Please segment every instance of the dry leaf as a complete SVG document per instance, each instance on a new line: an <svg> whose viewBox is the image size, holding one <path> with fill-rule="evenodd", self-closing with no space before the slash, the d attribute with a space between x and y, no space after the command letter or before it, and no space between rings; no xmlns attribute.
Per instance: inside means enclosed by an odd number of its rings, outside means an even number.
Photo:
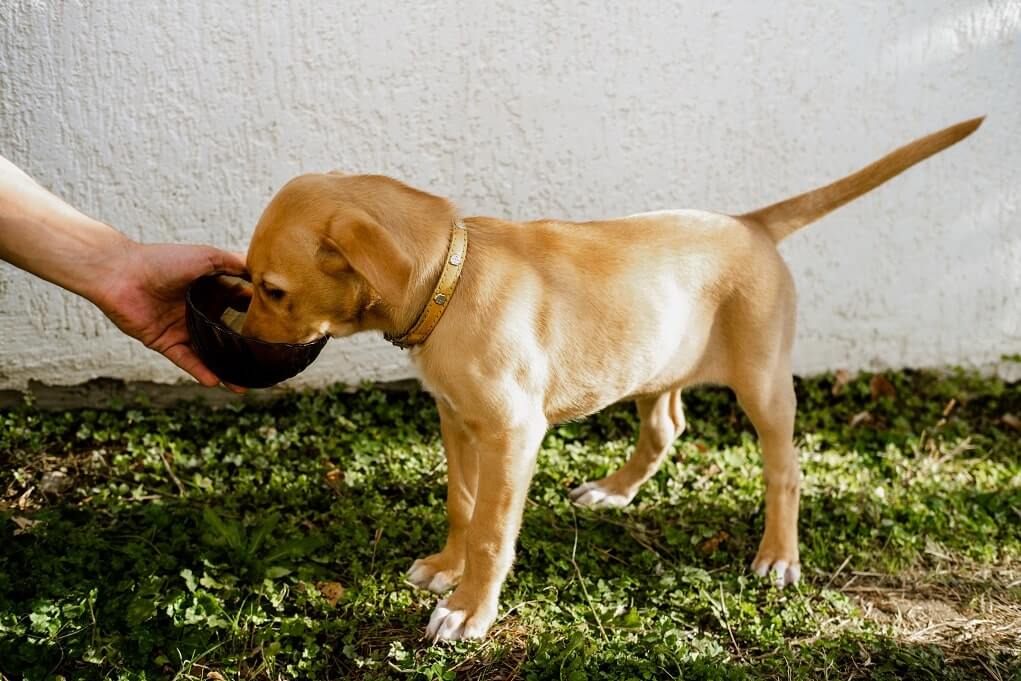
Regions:
<svg viewBox="0 0 1021 681"><path fill-rule="evenodd" d="M705 554L711 554L718 550L721 544L731 537L726 531L721 530L702 544L701 551Z"/></svg>
<svg viewBox="0 0 1021 681"><path fill-rule="evenodd" d="M52 494L57 495L62 493L72 486L73 480L69 477L65 471L58 470L44 472L39 482L39 490L45 494Z"/></svg>
<svg viewBox="0 0 1021 681"><path fill-rule="evenodd" d="M19 509L23 510L27 509L29 499L34 491L36 487L32 486L22 493L20 497L18 498L17 505Z"/></svg>
<svg viewBox="0 0 1021 681"><path fill-rule="evenodd" d="M875 400L882 396L892 397L896 395L896 391L893 385L881 374L874 374L869 383L872 399Z"/></svg>
<svg viewBox="0 0 1021 681"><path fill-rule="evenodd" d="M951 398L945 406L942 412L943 417L947 417L954 408L956 406L957 402L955 398Z"/></svg>
<svg viewBox="0 0 1021 681"><path fill-rule="evenodd" d="M1016 416L1011 413L1006 413L1000 419L1008 426L1016 430L1021 431L1021 418Z"/></svg>
<svg viewBox="0 0 1021 681"><path fill-rule="evenodd" d="M339 599L343 597L345 590L343 586L339 583L330 581L323 581L315 583L317 588L331 606L335 606Z"/></svg>
<svg viewBox="0 0 1021 681"><path fill-rule="evenodd" d="M339 469L333 468L324 475L324 482L335 492L339 492L344 480L344 473Z"/></svg>
<svg viewBox="0 0 1021 681"><path fill-rule="evenodd" d="M834 383L831 389L831 394L834 396L840 395L843 391L845 387L850 380L850 374L847 370L842 369L835 371L834 378Z"/></svg>
<svg viewBox="0 0 1021 681"><path fill-rule="evenodd" d="M852 427L856 427L863 423L870 423L874 420L870 412L866 410L867 411L862 411L854 415L851 420L850 425Z"/></svg>
<svg viewBox="0 0 1021 681"><path fill-rule="evenodd" d="M30 528L41 521L33 520L25 517L15 516L11 519L19 528L12 533L16 536L25 533Z"/></svg>

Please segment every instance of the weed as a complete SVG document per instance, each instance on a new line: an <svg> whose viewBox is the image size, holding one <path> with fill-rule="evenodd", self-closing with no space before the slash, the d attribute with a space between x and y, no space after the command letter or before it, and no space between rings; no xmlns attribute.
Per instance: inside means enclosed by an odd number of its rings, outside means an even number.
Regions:
<svg viewBox="0 0 1021 681"><path fill-rule="evenodd" d="M413 559L436 550L445 538L445 472L436 413L427 395L366 390L295 393L271 403L209 408L197 402L170 409L129 406L46 413L29 406L0 412L0 677L33 679L521 678L525 679L1008 678L1021 667L1021 386L965 373L902 372L879 378L836 375L798 381L798 435L804 473L801 519L804 584L781 592L768 587L747 571L763 526L759 444L728 390L706 388L686 392L688 431L675 446L675 454L626 510L576 511L566 500L571 487L618 467L632 446L637 420L628 404L553 429L545 440L524 518L515 568L503 591L501 617L486 641L430 646L420 638L436 597L409 588L402 576Z"/></svg>

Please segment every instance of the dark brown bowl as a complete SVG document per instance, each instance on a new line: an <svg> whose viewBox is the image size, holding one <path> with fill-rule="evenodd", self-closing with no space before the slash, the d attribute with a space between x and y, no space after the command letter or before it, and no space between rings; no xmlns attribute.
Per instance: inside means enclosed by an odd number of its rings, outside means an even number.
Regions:
<svg viewBox="0 0 1021 681"><path fill-rule="evenodd" d="M308 343L298 344L268 342L245 336L231 329L221 320L228 308L245 313L250 301L243 279L227 275L212 275L197 279L190 285L186 295L186 320L193 349L207 366L223 381L248 388L265 388L297 375L313 362L326 344L327 336Z"/></svg>

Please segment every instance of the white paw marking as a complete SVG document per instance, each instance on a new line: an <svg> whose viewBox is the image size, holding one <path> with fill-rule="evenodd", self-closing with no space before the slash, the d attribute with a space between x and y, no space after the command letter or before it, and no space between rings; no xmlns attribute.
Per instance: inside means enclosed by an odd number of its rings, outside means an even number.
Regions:
<svg viewBox="0 0 1021 681"><path fill-rule="evenodd" d="M427 588L430 591L437 594L442 594L451 589L454 585L454 580L444 571L439 571L434 575Z"/></svg>
<svg viewBox="0 0 1021 681"><path fill-rule="evenodd" d="M611 493L604 489L595 481L591 481L582 484L569 493L570 498L573 503L580 506L597 509L602 508L619 508L628 505L632 499L633 495L628 496Z"/></svg>
<svg viewBox="0 0 1021 681"><path fill-rule="evenodd" d="M445 640L451 641L482 638L485 634L488 627L484 627L474 624L466 624L467 614L464 610L451 610L446 607L447 599L439 601L431 616L426 631L426 637L434 643Z"/></svg>
<svg viewBox="0 0 1021 681"><path fill-rule="evenodd" d="M431 616L426 631L426 636L434 643L440 640L460 640L466 613L460 610L451 610L446 607L447 600L443 599L438 603Z"/></svg>
<svg viewBox="0 0 1021 681"><path fill-rule="evenodd" d="M782 589L787 585L799 583L801 570L799 564L789 565L787 561L782 560L778 560L772 563L767 560L762 560L753 564L752 569L759 577L765 577L769 576L771 583L778 588Z"/></svg>
<svg viewBox="0 0 1021 681"><path fill-rule="evenodd" d="M436 571L421 560L416 560L406 574L407 581L417 588L428 590L434 593L441 594L449 590L454 584L454 577L450 575L445 571Z"/></svg>

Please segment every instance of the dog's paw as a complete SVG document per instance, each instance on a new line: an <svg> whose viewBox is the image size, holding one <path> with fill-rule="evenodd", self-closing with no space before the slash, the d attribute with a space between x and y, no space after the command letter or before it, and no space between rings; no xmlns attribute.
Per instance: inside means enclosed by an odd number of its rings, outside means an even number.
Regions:
<svg viewBox="0 0 1021 681"><path fill-rule="evenodd" d="M790 584L796 584L800 581L801 568L797 556L784 558L760 548L759 553L752 564L752 570L760 577L768 577L773 585L781 589Z"/></svg>
<svg viewBox="0 0 1021 681"><path fill-rule="evenodd" d="M462 566L454 565L445 559L443 554L435 554L424 559L416 560L406 574L406 580L414 586L426 590L439 594L447 592L459 582L463 570Z"/></svg>
<svg viewBox="0 0 1021 681"><path fill-rule="evenodd" d="M598 481L592 481L581 484L569 493L571 501L577 505L594 509L601 508L619 508L628 505L633 498L633 494L628 495L616 493L603 488Z"/></svg>
<svg viewBox="0 0 1021 681"><path fill-rule="evenodd" d="M483 638L496 618L496 609L479 607L472 610L465 608L458 608L450 604L451 598L439 601L431 616L426 631L426 637L434 643L441 641L452 641Z"/></svg>

